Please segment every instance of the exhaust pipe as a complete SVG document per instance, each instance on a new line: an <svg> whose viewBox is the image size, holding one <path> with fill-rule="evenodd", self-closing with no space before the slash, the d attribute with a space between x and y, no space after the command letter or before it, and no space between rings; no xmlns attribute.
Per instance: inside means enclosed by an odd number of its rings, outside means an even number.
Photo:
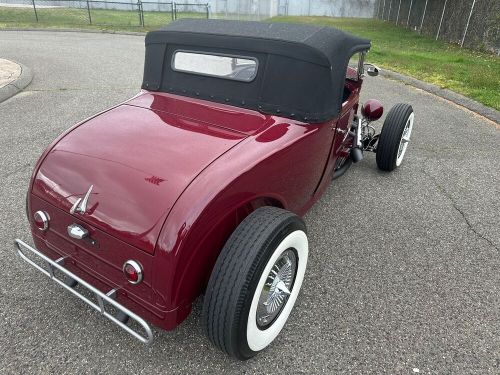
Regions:
<svg viewBox="0 0 500 375"><path fill-rule="evenodd" d="M363 159L363 155L361 139L361 126L362 128L361 120L359 117L356 125L354 125L355 129L354 138L353 142L354 146L351 152L351 157L354 163L356 163L362 160Z"/></svg>

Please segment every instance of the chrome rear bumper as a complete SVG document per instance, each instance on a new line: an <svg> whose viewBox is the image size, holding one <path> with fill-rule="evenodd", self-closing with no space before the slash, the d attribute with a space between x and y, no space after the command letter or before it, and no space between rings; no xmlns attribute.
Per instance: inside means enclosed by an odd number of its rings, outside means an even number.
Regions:
<svg viewBox="0 0 500 375"><path fill-rule="evenodd" d="M58 259L54 261L47 257L39 251L20 240L16 238L15 243L18 253L21 258L60 285L85 302L117 325L140 341L146 344L151 344L153 340L152 330L146 321L116 301L115 302L116 293L116 289L112 289L107 293L103 293L74 274L62 266L64 263L64 257ZM97 303L91 300L80 293L76 289L69 286L62 280L56 277L54 273L55 269L68 277L78 282L81 286L94 294L96 298ZM105 309L106 304L112 305L116 310L125 314L143 328L144 334L138 332L119 320ZM47 270L36 263L25 254L28 252L42 260L47 264Z"/></svg>

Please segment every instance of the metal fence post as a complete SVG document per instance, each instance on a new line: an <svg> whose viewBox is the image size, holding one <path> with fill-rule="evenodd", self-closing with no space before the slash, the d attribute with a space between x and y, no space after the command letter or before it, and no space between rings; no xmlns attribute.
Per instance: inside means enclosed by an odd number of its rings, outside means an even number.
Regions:
<svg viewBox="0 0 500 375"><path fill-rule="evenodd" d="M139 26L141 26L142 22L141 20L140 7L139 1L138 0L136 4L139 18Z"/></svg>
<svg viewBox="0 0 500 375"><path fill-rule="evenodd" d="M464 44L464 40L465 40L469 25L470 20L472 15L476 0L473 0L473 2L471 8L471 9L467 22L463 37L461 43L461 48L462 48Z"/></svg>
<svg viewBox="0 0 500 375"><path fill-rule="evenodd" d="M205 4L206 8L206 18L209 19L209 3L207 3Z"/></svg>
<svg viewBox="0 0 500 375"><path fill-rule="evenodd" d="M138 0L137 4L139 20L139 26L145 27L144 26L144 20L143 15L142 2L139 0Z"/></svg>
<svg viewBox="0 0 500 375"><path fill-rule="evenodd" d="M427 4L428 4L428 0L426 0L422 17L421 22L419 33L423 32L422 31L423 24L426 12Z"/></svg>
<svg viewBox="0 0 500 375"><path fill-rule="evenodd" d="M175 2L174 4L172 1L171 6L171 13L172 21L175 20L174 9Z"/></svg>
<svg viewBox="0 0 500 375"><path fill-rule="evenodd" d="M447 0L445 0L442 13L438 29L436 36L436 40L438 40L439 35L442 23L444 16L445 11L447 2Z"/></svg>
<svg viewBox="0 0 500 375"><path fill-rule="evenodd" d="M413 0L411 0L410 3L410 5L408 13L407 24L407 28L409 25L409 23L411 12Z"/></svg>
<svg viewBox="0 0 500 375"><path fill-rule="evenodd" d="M175 1L173 4L174 16L174 20L178 19L177 18L177 7Z"/></svg>
<svg viewBox="0 0 500 375"><path fill-rule="evenodd" d="M89 0L87 0L86 3L87 3L87 7L89 20L89 24L92 24L91 15L90 9Z"/></svg>
<svg viewBox="0 0 500 375"><path fill-rule="evenodd" d="M401 5L401 1L403 0L400 0L399 3L398 10L397 14L396 25L398 25L400 12Z"/></svg>
<svg viewBox="0 0 500 375"><path fill-rule="evenodd" d="M35 4L35 0L32 0L33 7L36 20L37 23L39 21L38 18L37 12Z"/></svg>

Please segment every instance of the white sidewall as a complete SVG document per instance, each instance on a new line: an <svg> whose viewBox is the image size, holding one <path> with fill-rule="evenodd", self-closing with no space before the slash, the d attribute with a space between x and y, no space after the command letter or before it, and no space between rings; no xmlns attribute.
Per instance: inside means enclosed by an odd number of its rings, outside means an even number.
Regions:
<svg viewBox="0 0 500 375"><path fill-rule="evenodd" d="M398 156L396 161L396 165L398 168L401 164L405 155L408 145L408 143L401 144L402 139L401 137L400 142L400 144L398 150L399 153L400 148L403 147L403 151L399 157ZM406 123L405 124L405 128L409 121L408 139L409 138L410 138L413 126L414 118L414 112L412 112L409 117ZM403 137L404 133L402 136Z"/></svg>
<svg viewBox="0 0 500 375"><path fill-rule="evenodd" d="M297 230L285 237L275 250L262 273L254 294L251 305L247 325L247 342L250 349L257 352L268 346L279 334L286 322L294 305L300 290L304 277L307 264L308 254L308 240L306 235L302 230ZM276 320L265 330L260 330L257 326L256 317L259 298L267 278L273 266L281 254L289 248L293 248L297 251L298 259L298 265L295 279L291 293L283 309Z"/></svg>

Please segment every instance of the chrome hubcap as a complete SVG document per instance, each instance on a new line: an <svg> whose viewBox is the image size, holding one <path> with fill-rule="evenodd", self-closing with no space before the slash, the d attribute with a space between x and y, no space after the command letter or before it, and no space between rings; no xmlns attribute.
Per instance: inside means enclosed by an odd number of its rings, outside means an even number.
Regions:
<svg viewBox="0 0 500 375"><path fill-rule="evenodd" d="M295 250L289 249L282 253L273 266L268 276L260 294L256 317L257 319L257 326L261 329L265 329L270 326L280 313L285 305L292 290L297 270L297 256Z"/></svg>
<svg viewBox="0 0 500 375"><path fill-rule="evenodd" d="M336 166L334 170L336 171L340 169L343 166L347 159L347 157L339 157L336 163Z"/></svg>

